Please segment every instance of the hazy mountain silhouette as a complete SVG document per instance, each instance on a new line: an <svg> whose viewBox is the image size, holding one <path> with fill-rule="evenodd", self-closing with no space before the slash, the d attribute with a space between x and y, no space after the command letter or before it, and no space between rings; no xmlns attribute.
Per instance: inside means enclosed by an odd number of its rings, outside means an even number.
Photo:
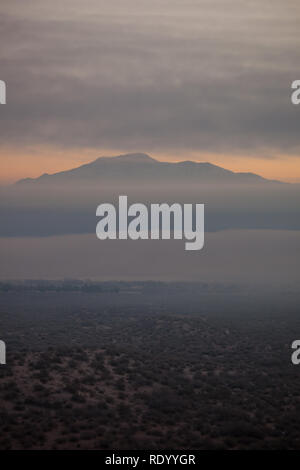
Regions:
<svg viewBox="0 0 300 470"><path fill-rule="evenodd" d="M110 179L114 181L127 181L139 183L143 181L154 182L177 182L178 180L182 183L225 183L238 184L248 183L253 184L257 183L272 182L254 173L237 173L223 168L207 162L201 162L185 161L172 163L170 162L158 161L146 154L140 153L134 153L132 154L126 154L113 157L101 157L89 163L73 169L53 174L44 174L37 178L28 178L18 181L18 184L39 183L68 183L76 180L94 182L106 182Z"/></svg>
<svg viewBox="0 0 300 470"><path fill-rule="evenodd" d="M73 169L49 175L45 174L36 179L28 178L6 188L0 189L0 236L44 236L62 234L94 233L97 221L96 209L99 204L105 202L117 204L119 195L127 194L129 203L140 202L148 205L152 203L205 203L205 231L213 231L227 229L261 229L300 230L300 193L298 185L286 184L265 179L253 173L236 173L209 163L186 161L175 163L158 161L145 154L134 153L111 157L101 157L92 162Z"/></svg>

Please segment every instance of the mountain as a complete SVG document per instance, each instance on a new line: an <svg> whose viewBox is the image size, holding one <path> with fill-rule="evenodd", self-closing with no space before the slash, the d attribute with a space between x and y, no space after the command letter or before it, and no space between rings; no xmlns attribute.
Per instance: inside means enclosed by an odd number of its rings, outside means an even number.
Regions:
<svg viewBox="0 0 300 470"><path fill-rule="evenodd" d="M18 181L17 184L40 183L60 183L65 184L76 181L85 182L106 182L112 181L140 183L141 182L179 182L191 184L192 183L241 183L239 184L249 183L253 184L271 182L271 181L253 173L237 173L212 164L207 162L182 161L173 163L156 160L148 155L141 153L133 153L110 157L101 157L89 163L76 168L52 174L44 174L37 178L28 178Z"/></svg>
<svg viewBox="0 0 300 470"><path fill-rule="evenodd" d="M21 236L43 236L88 233L95 233L97 205L104 202L117 204L119 194L126 194L130 203L139 202L147 205L153 203L205 203L205 231L213 231L227 229L255 229L300 230L300 191L297 185L280 183L265 179L253 173L236 173L210 163L202 162L185 161L174 163L155 160L148 155L140 153L134 153L111 157L102 157L73 169L49 175L45 174L36 179L28 178L6 188L0 189L0 237Z"/></svg>

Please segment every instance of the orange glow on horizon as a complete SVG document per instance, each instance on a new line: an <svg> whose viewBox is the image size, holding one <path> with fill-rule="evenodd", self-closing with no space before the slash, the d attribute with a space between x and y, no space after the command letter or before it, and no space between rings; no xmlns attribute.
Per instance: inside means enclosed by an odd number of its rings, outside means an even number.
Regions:
<svg viewBox="0 0 300 470"><path fill-rule="evenodd" d="M0 180L0 184L8 184L27 177L37 177L44 173L55 173L73 168L89 162L101 156L109 156L118 155L124 153L138 152L138 150L103 149L99 150L95 149L53 149L43 148L25 152L20 152L12 150L0 150L1 165ZM249 172L256 173L267 178L290 182L300 182L300 159L294 156L276 155L276 158L257 158L249 156L238 156L217 154L200 152L164 153L152 151L144 151L157 160L174 162L186 160L200 161L206 161L236 172Z"/></svg>

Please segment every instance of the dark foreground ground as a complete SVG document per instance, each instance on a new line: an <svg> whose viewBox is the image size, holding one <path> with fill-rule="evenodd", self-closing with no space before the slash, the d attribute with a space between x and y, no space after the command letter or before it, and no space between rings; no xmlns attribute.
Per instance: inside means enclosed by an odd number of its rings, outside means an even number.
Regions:
<svg viewBox="0 0 300 470"><path fill-rule="evenodd" d="M300 366L291 365L291 342L300 337L299 295L285 290L276 293L239 290L233 286L134 284L74 287L49 285L41 286L0 286L0 338L7 344L7 365L0 365L0 449L198 449L300 449Z"/></svg>

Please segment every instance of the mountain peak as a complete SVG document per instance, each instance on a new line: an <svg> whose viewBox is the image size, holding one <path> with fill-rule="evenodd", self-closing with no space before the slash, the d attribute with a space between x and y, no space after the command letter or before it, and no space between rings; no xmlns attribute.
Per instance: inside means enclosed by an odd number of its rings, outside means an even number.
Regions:
<svg viewBox="0 0 300 470"><path fill-rule="evenodd" d="M94 162L101 162L104 160L109 160L109 162L113 162L134 163L157 162L158 161L144 153L129 153L127 154L122 154L117 156L109 157L100 157Z"/></svg>

